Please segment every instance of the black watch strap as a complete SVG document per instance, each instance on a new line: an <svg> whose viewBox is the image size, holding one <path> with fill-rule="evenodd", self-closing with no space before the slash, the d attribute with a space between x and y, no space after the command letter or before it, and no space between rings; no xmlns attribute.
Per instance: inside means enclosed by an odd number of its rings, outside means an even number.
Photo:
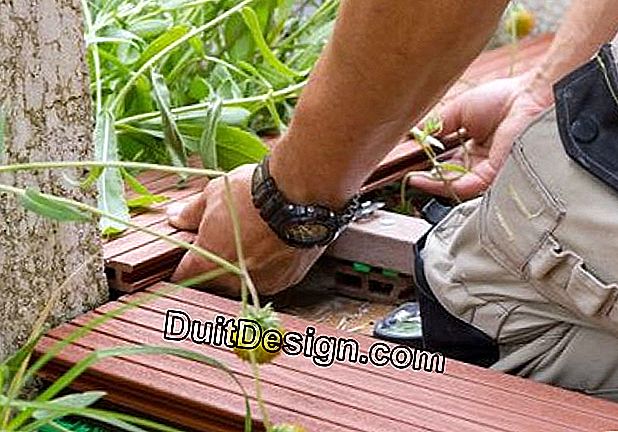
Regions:
<svg viewBox="0 0 618 432"><path fill-rule="evenodd" d="M349 202L342 211L336 211L322 205L316 204L307 205L294 203L287 199L279 189L269 170L269 159L267 156L255 169L252 181L252 194L254 206L259 210L262 218L270 227L284 242L293 247L306 248L326 245L336 238L344 228L359 216L361 208L360 199L357 195ZM323 224L325 228L331 231L329 236L319 239L303 241L301 242L291 237L284 228L294 223L295 220L302 220L306 223L314 221Z"/></svg>

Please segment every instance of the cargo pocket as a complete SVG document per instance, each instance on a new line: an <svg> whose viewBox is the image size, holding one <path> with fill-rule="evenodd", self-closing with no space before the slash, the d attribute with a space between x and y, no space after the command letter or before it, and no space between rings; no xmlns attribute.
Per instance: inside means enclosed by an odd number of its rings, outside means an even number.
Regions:
<svg viewBox="0 0 618 432"><path fill-rule="evenodd" d="M515 145L509 158L491 189L485 197L480 212L480 240L483 247L494 259L510 272L521 278L527 279L526 266L532 256L537 252L544 241L555 229L564 213L564 209L542 183L524 154L520 140Z"/></svg>
<svg viewBox="0 0 618 432"><path fill-rule="evenodd" d="M529 269L530 275L542 295L585 318L591 318L607 323L611 328L618 324L618 285L605 283L596 276L586 266L585 260L573 251L563 249L559 242L553 236L549 236L537 255L530 260Z"/></svg>

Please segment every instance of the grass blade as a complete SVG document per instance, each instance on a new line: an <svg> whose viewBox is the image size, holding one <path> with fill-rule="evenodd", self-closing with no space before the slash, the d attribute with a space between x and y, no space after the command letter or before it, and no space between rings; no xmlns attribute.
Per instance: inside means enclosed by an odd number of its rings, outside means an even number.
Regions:
<svg viewBox="0 0 618 432"><path fill-rule="evenodd" d="M161 203L166 201L169 199L162 195L157 195L153 194L136 178L129 173L126 169L122 168L121 173L126 184L135 192L140 195L138 197L127 201L127 203L130 209L139 208L145 208L155 204Z"/></svg>
<svg viewBox="0 0 618 432"><path fill-rule="evenodd" d="M121 347L97 350L90 354L70 368L67 372L57 379L42 393L35 400L38 402L48 402L53 397L68 386L84 372L90 367L98 362L107 358L122 357L137 355L169 355L202 363L220 370L226 373L240 388L244 398L246 409L246 416L251 416L250 407L248 401L248 396L244 388L238 379L226 365L212 357L204 355L200 353L181 348L144 345L142 346Z"/></svg>
<svg viewBox="0 0 618 432"><path fill-rule="evenodd" d="M153 430L167 432L184 432L178 429L160 424L154 421L144 419L130 415L92 408L82 408L50 402L27 401L21 400L9 400L0 394L0 405L6 404L12 408L16 408L24 411L46 410L58 417L63 416L77 416L96 420L117 427L115 430L124 430L130 432L144 432ZM136 427L135 425L139 425L148 428L147 430Z"/></svg>
<svg viewBox="0 0 618 432"><path fill-rule="evenodd" d="M50 403L57 403L66 406L81 408L89 407L103 398L106 394L105 392L97 391L89 391L87 392L71 394L51 400ZM43 419L51 415L50 411L38 409L34 411L32 417L38 420Z"/></svg>

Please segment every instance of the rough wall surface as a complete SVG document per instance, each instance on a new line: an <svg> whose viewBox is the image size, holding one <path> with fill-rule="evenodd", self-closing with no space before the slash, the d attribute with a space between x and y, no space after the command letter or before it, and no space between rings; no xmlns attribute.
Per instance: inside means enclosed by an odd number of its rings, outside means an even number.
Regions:
<svg viewBox="0 0 618 432"><path fill-rule="evenodd" d="M86 160L94 157L91 142L92 127L88 72L85 62L80 0L0 0L0 105L4 103L7 126L5 137L8 163L54 160ZM64 288L50 319L55 322L73 317L99 304L107 298L107 288L104 276L101 249L96 224L58 224L24 211L14 197L0 194L0 359L12 352L29 334L32 324L40 314L53 290L63 284L71 274L80 269L79 274ZM21 187L36 186L45 192L67 196L95 204L94 194L74 191L59 172L40 172L0 176L0 183Z"/></svg>

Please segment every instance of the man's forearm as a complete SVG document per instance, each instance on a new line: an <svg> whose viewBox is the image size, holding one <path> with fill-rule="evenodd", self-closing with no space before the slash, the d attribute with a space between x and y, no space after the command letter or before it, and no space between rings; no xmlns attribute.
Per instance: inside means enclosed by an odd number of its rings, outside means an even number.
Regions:
<svg viewBox="0 0 618 432"><path fill-rule="evenodd" d="M420 119L478 54L494 30L508 0L436 0L431 2L420 0L343 0L335 32L301 98L289 131L273 152L271 170L281 189L292 201L323 204L339 207L357 191L373 169L398 141L412 123Z"/></svg>
<svg viewBox="0 0 618 432"><path fill-rule="evenodd" d="M536 75L529 88L541 101L545 101L549 106L553 101L552 85L574 69L588 61L597 51L601 45L612 40L618 31L618 5L615 0L574 0L560 27L544 61L536 70Z"/></svg>

